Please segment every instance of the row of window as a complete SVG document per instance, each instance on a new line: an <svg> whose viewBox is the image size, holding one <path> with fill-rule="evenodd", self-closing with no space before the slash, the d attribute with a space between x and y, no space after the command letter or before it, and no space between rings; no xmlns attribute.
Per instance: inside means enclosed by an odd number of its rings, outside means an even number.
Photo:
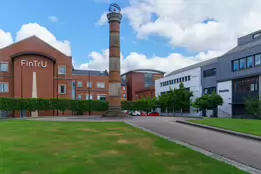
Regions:
<svg viewBox="0 0 261 174"><path fill-rule="evenodd" d="M212 68L214 69L205 70L203 73L204 78L205 77L214 76L216 75L216 68Z"/></svg>
<svg viewBox="0 0 261 174"><path fill-rule="evenodd" d="M98 82L97 84L97 88L105 88L105 83L103 82ZM79 81L78 80L77 85L78 88L82 88L83 86L83 82ZM87 86L86 84L87 88L92 88L92 82L87 82Z"/></svg>
<svg viewBox="0 0 261 174"><path fill-rule="evenodd" d="M248 57L235 60L232 61L232 71L237 71L251 68L261 66L261 54L255 54L257 55L248 56Z"/></svg>
<svg viewBox="0 0 261 174"><path fill-rule="evenodd" d="M0 62L0 72L8 72L8 63L6 62ZM66 66L59 66L58 70L58 74L61 75L66 75Z"/></svg>
<svg viewBox="0 0 261 174"><path fill-rule="evenodd" d="M97 100L99 100L106 101L106 96L104 95L97 95ZM94 99L93 95L85 95L85 99L86 100L93 100ZM84 95L78 95L77 98L77 100L83 100L83 97Z"/></svg>
<svg viewBox="0 0 261 174"><path fill-rule="evenodd" d="M168 81L162 82L160 84L161 87L170 85L175 84L177 84L183 82L190 81L191 77L190 79L190 76L184 76L186 77L176 78L178 79L173 79Z"/></svg>

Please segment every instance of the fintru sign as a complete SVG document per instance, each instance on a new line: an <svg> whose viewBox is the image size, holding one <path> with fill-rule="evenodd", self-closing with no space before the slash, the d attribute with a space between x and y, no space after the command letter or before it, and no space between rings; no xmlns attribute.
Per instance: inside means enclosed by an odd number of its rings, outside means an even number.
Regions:
<svg viewBox="0 0 261 174"><path fill-rule="evenodd" d="M46 68L47 66L47 61L39 61L35 60L31 61L25 60L21 60L21 66L26 66L35 67L39 67Z"/></svg>

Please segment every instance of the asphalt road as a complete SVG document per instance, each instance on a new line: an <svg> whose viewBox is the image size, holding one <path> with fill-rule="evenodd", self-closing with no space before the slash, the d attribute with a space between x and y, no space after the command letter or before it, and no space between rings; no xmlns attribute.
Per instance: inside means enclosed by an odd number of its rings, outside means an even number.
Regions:
<svg viewBox="0 0 261 174"><path fill-rule="evenodd" d="M178 118L158 118L154 119L135 119L128 121L139 126L153 131L161 134L170 138L181 141L211 152L220 155L238 162L252 167L261 170L261 142L260 142L222 133L217 132L192 126L176 123L174 120Z"/></svg>

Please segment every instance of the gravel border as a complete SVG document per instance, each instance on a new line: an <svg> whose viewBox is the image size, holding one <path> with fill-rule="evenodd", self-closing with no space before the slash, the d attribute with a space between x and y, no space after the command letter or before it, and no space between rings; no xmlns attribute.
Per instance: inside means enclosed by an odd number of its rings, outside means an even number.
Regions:
<svg viewBox="0 0 261 174"><path fill-rule="evenodd" d="M168 137L161 134L134 124L127 121L125 123L131 126L135 127L152 134L156 135L160 137L168 140L175 143L186 147L193 150L201 153L205 155L228 164L233 166L239 169L247 172L253 174L261 174L261 170L251 167L241 163L235 161L217 154L211 152L192 145L186 143L178 140L174 140L174 139Z"/></svg>

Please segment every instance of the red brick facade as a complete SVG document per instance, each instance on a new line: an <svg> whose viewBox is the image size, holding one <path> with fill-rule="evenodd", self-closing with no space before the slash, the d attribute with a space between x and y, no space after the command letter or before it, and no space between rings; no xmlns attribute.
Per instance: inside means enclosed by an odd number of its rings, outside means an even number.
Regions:
<svg viewBox="0 0 261 174"><path fill-rule="evenodd" d="M73 74L72 57L67 56L35 36L33 36L11 45L0 50L0 64L8 64L8 69L6 70L0 69L0 84L7 84L8 90L0 92L0 97L17 98L33 98L33 74L36 74L36 82L37 98L66 98L71 99L75 96L81 95L84 100L89 93L94 96L91 99L96 100L100 95L107 96L108 94L108 82L109 78L108 74L103 76L98 75L89 77L88 74L82 75ZM48 116L57 115L56 111L48 111L44 112L39 112L38 116ZM73 90L73 82L77 83L81 81L83 86L81 87L76 86L75 93ZM87 88L87 83L90 79L92 83L91 89ZM15 116L19 117L21 112L16 112ZM60 86L65 87L63 93ZM67 115L71 115L72 113L68 111ZM105 85L99 85L99 88L97 83ZM30 112L25 115L29 116ZM57 114L61 115L63 114L59 113Z"/></svg>

